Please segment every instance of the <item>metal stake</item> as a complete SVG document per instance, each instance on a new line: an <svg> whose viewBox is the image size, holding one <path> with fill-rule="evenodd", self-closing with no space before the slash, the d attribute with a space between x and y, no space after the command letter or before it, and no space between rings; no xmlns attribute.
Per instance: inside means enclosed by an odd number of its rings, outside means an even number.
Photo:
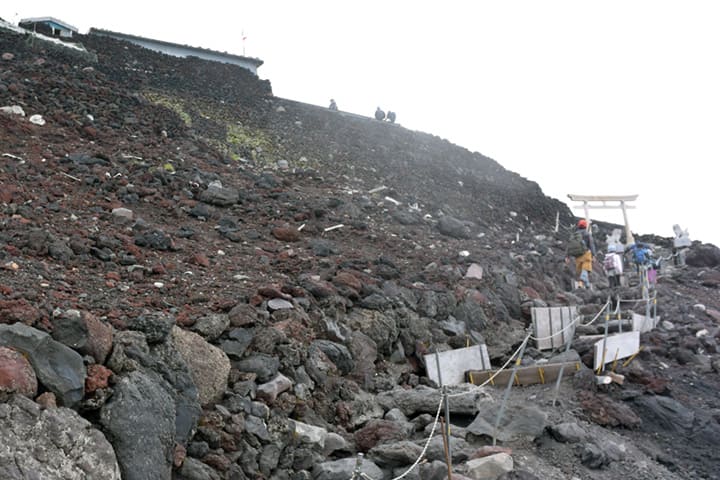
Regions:
<svg viewBox="0 0 720 480"><path fill-rule="evenodd" d="M445 410L445 434L448 439L448 454L451 450L449 443L450 430L449 421L449 406L448 399L446 391L446 387L442 384L442 376L440 366L439 355L436 347L435 352L436 363L438 374L438 379L441 389L443 393L443 399Z"/></svg>
<svg viewBox="0 0 720 480"><path fill-rule="evenodd" d="M559 390L563 375L564 374L565 362L563 362L561 366L559 374L556 383L554 396L552 404L554 408L556 404L557 399L559 392ZM571 333L567 337L567 342L566 346L565 353L569 352L574 334L575 327L573 326Z"/></svg>
<svg viewBox="0 0 720 480"><path fill-rule="evenodd" d="M497 435L498 429L503 416L504 412L510 393L513 381L516 377L516 373L518 368L521 363L525 348L530 337L527 335L522 344L517 358L507 385L496 421L493 434L493 446L496 446Z"/></svg>

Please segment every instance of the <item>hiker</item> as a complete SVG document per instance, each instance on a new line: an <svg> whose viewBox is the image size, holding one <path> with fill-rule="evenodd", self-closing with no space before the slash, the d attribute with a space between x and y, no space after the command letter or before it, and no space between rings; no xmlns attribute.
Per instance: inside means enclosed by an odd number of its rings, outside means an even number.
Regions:
<svg viewBox="0 0 720 480"><path fill-rule="evenodd" d="M385 118L385 112L379 107L377 107L377 108L374 115L376 120L383 121Z"/></svg>
<svg viewBox="0 0 720 480"><path fill-rule="evenodd" d="M588 227L589 223L585 218L578 221L576 229L568 243L567 252L567 256L575 258L576 273L578 280L578 288L591 288L590 283L589 275L592 270L593 257L595 253L595 249L593 239Z"/></svg>
<svg viewBox="0 0 720 480"><path fill-rule="evenodd" d="M391 111L388 111L387 116L387 120L391 123L395 123L396 117L396 116L395 112Z"/></svg>
<svg viewBox="0 0 720 480"><path fill-rule="evenodd" d="M641 242L636 242L636 243L629 245L625 252L630 253L630 257L636 268L638 275L641 271L641 269L650 267L653 262L652 255L652 251L649 245Z"/></svg>
<svg viewBox="0 0 720 480"><path fill-rule="evenodd" d="M339 110L338 109L337 105L334 99L331 99L330 102L329 109L335 111Z"/></svg>
<svg viewBox="0 0 720 480"><path fill-rule="evenodd" d="M604 258L603 265L606 274L611 288L620 286L620 281L623 271L623 263L622 256L617 251L617 246L614 244L608 244L608 250Z"/></svg>

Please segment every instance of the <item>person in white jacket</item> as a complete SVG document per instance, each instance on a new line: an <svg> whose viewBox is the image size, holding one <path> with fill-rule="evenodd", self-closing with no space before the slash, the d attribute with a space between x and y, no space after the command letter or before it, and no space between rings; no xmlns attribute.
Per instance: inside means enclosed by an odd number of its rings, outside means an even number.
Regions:
<svg viewBox="0 0 720 480"><path fill-rule="evenodd" d="M617 248L615 244L610 244L608 247L608 251L604 257L603 266L609 282L610 287L615 287L620 286L620 278L623 273L623 260L621 255L617 253Z"/></svg>

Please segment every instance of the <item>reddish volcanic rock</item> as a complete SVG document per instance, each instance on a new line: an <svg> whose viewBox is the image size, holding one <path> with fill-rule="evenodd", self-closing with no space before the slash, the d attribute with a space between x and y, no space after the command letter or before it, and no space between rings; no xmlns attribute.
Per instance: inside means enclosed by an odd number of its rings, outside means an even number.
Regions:
<svg viewBox="0 0 720 480"><path fill-rule="evenodd" d="M108 381L113 372L109 369L100 364L92 364L87 369L87 376L85 382L85 389L86 393L92 393L98 389L104 388L108 388Z"/></svg>
<svg viewBox="0 0 720 480"><path fill-rule="evenodd" d="M24 355L17 351L6 347L0 347L0 393L18 393L31 398L35 396L38 386L37 379L33 367Z"/></svg>

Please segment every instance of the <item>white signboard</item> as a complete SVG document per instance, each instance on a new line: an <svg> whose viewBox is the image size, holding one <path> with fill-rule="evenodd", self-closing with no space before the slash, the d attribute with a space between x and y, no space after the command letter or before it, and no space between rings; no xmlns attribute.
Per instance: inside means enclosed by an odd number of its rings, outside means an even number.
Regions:
<svg viewBox="0 0 720 480"><path fill-rule="evenodd" d="M633 314L632 321L632 331L638 331L642 333L650 331L654 329L660 321L660 317L647 317L643 315Z"/></svg>
<svg viewBox="0 0 720 480"><path fill-rule="evenodd" d="M469 370L487 370L491 369L490 362L486 345L484 344L475 346L441 352L438 353L440 368L440 376L438 374L436 354L428 354L424 356L425 363L428 377L440 385L440 377L443 385L454 385L466 383L465 372Z"/></svg>
<svg viewBox="0 0 720 480"><path fill-rule="evenodd" d="M594 346L594 369L597 370L601 364L605 364L610 363L617 359L621 359L631 356L639 351L640 343L640 331L634 331L632 332L624 333L612 335L603 340L598 341ZM603 345L605 348L603 353Z"/></svg>

